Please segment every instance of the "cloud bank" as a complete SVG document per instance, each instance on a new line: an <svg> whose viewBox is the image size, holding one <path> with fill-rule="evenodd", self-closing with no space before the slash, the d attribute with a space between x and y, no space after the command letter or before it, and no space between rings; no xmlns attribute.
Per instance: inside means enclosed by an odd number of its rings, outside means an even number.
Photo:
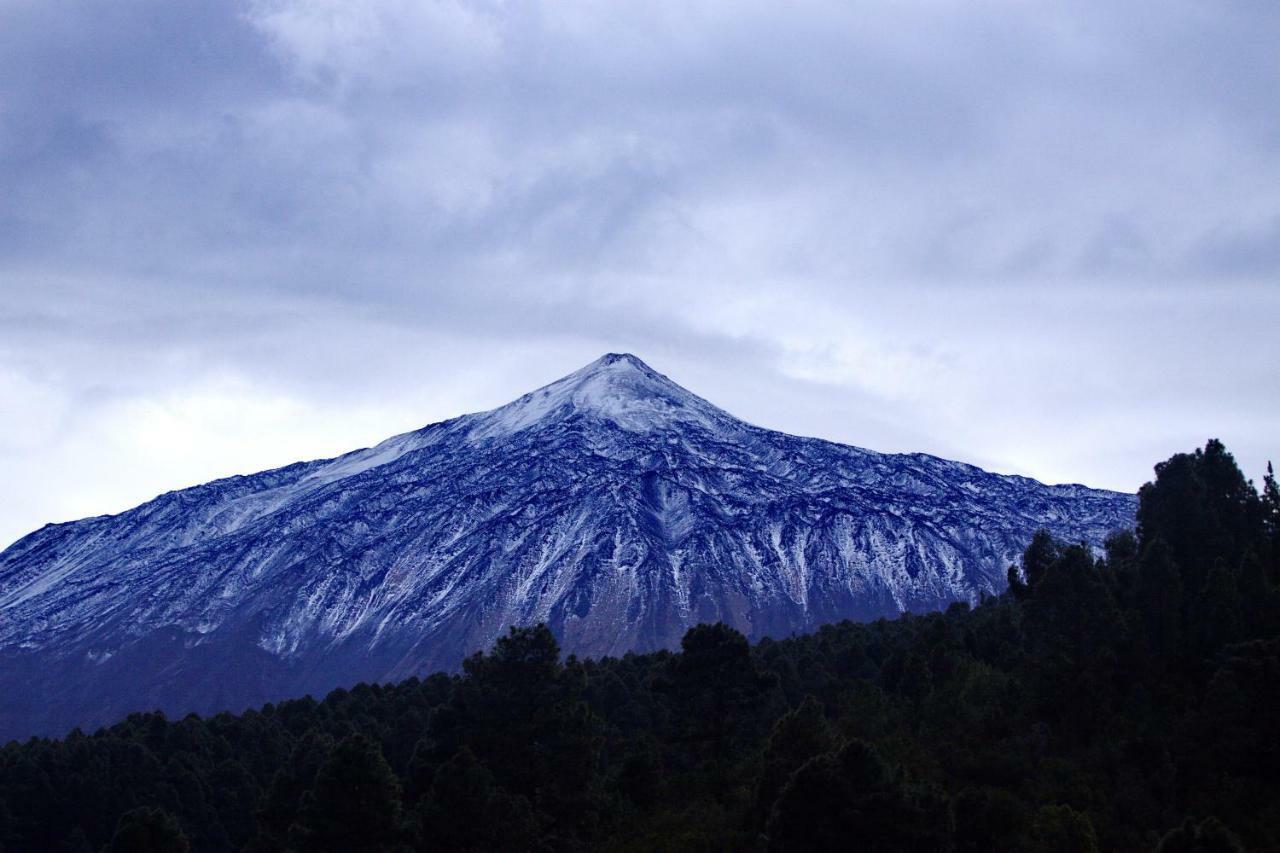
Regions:
<svg viewBox="0 0 1280 853"><path fill-rule="evenodd" d="M888 450L922 450L1045 479L1135 489L1166 455L1220 435L1257 477L1280 431L1280 109L1280 7L1255 3L796 2L451 2L288 0L93 3L2 0L0 22L0 541L50 521L121 509L171 487L363 446L401 429L500 403L610 350L632 350L702 395L757 424Z"/></svg>

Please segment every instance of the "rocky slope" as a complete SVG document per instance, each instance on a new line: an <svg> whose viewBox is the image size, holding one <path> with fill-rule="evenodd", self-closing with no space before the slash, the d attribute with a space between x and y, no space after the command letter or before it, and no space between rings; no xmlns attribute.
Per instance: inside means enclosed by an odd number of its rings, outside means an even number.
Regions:
<svg viewBox="0 0 1280 853"><path fill-rule="evenodd" d="M675 645L688 625L722 619L753 637L789 634L842 618L864 619L927 610L1003 589L1005 570L1040 526L1065 539L1099 544L1108 531L1133 524L1134 496L1071 486L1050 486L924 455L890 455L752 427L683 389L630 355L609 355L500 409L445 421L350 454L171 492L123 514L43 527L0 554L0 738L102 724L133 710L160 708L170 713L232 709L367 680L389 680L453 666L512 625L548 621L570 653L604 655Z"/></svg>

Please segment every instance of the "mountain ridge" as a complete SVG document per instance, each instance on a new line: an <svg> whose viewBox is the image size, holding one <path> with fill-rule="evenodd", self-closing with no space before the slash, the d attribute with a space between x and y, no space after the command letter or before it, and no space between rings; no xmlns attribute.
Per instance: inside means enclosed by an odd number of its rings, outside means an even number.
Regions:
<svg viewBox="0 0 1280 853"><path fill-rule="evenodd" d="M455 666L464 654L486 646L509 625L548 621L569 651L592 656L670 647L691 623L723 620L754 637L804 630L843 618L869 618L930 609L1000 591L1006 568L1038 527L1097 546L1110 529L1132 524L1133 497L1074 485L1051 486L921 454L889 454L762 429L738 420L627 354L612 354L498 408L437 422L357 451L169 492L123 513L41 528L0 553L0 686L0 731L101 721L149 702L172 712L246 706L361 680L385 680ZM39 710L39 698L56 695L59 679L74 694L55 716ZM126 676L136 683L130 690L112 683Z"/></svg>

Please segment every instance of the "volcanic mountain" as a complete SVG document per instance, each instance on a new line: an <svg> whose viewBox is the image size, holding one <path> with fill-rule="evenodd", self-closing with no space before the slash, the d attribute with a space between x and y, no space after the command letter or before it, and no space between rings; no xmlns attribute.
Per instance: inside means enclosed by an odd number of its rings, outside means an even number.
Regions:
<svg viewBox="0 0 1280 853"><path fill-rule="evenodd" d="M1040 527L1068 540L1099 544L1109 531L1133 525L1135 497L1073 485L1051 486L921 454L893 455L760 429L734 418L629 355L611 354L501 408L437 423L349 454L170 492L127 512L43 527L0 553L0 739L108 723L131 711L159 708L171 714L231 710L364 681L385 681L453 667L513 625L547 621L568 652L595 657L675 646L689 625L721 619L754 638L808 630L827 622L926 611L1002 590L1007 567Z"/></svg>

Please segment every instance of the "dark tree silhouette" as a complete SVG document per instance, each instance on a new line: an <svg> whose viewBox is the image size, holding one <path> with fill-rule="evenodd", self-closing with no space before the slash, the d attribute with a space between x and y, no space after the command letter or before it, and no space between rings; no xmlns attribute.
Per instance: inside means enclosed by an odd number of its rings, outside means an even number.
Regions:
<svg viewBox="0 0 1280 853"><path fill-rule="evenodd" d="M317 771L313 790L303 796L299 818L291 832L291 838L301 853L329 853L340 850L352 853L382 853L395 847L402 839L400 792L398 781L377 746L363 735L353 734L338 743Z"/></svg>
<svg viewBox="0 0 1280 853"><path fill-rule="evenodd" d="M1237 838L1215 818L1211 817L1198 823L1189 818L1179 827L1166 834L1157 847L1156 853L1244 853L1244 849Z"/></svg>
<svg viewBox="0 0 1280 853"><path fill-rule="evenodd" d="M807 696L799 707L787 713L775 723L764 752L763 769L757 792L757 810L760 818L767 818L778 795L789 778L810 759L833 750L837 745L836 736L827 721L820 703L812 696Z"/></svg>
<svg viewBox="0 0 1280 853"><path fill-rule="evenodd" d="M103 849L103 853L187 853L190 849L189 842L182 832L175 817L160 809L145 807L126 812L121 818L114 835Z"/></svg>

